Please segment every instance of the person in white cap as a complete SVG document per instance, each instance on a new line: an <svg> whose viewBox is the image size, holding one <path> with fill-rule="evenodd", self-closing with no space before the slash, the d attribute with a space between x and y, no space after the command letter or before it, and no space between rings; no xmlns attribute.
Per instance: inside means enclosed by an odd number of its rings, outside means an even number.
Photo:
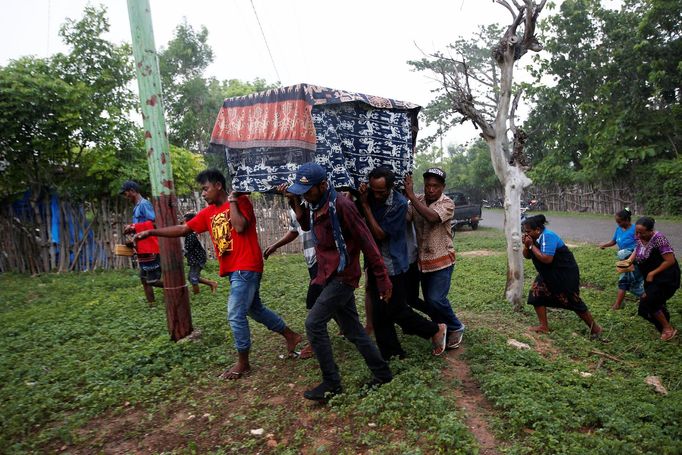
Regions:
<svg viewBox="0 0 682 455"><path fill-rule="evenodd" d="M453 201L444 194L446 174L441 168L433 167L424 172L424 194L416 195L414 192L412 176L408 175L405 179L405 194L411 203L407 218L414 221L419 253L419 267L421 274L422 290L425 302L429 310L428 314L436 323L445 323L448 328L447 348L452 349L459 347L463 337L465 326L457 317L448 299L452 275L455 263L455 253L451 231L451 223L455 206Z"/></svg>

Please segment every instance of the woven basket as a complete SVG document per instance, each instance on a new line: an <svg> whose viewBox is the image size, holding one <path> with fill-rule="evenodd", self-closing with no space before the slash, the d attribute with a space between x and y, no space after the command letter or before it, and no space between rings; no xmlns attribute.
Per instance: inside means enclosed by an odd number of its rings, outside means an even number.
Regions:
<svg viewBox="0 0 682 455"><path fill-rule="evenodd" d="M133 256L133 249L123 244L118 244L116 245L115 246L115 252L114 250L115 255L120 256Z"/></svg>
<svg viewBox="0 0 682 455"><path fill-rule="evenodd" d="M634 271L634 266L630 261L626 260L616 261L616 269L617 273L623 273L630 272Z"/></svg>

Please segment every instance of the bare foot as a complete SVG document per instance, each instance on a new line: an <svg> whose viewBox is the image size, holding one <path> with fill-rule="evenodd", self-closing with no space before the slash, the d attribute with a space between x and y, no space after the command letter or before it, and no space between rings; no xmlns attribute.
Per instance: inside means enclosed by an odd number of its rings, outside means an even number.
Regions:
<svg viewBox="0 0 682 455"><path fill-rule="evenodd" d="M600 341L606 343L609 341L602 337L603 330L600 326L595 324L595 325L591 331L590 338L592 340Z"/></svg>
<svg viewBox="0 0 682 455"><path fill-rule="evenodd" d="M241 365L239 362L232 367L220 374L218 378L225 380L234 380L239 379L245 375L250 372L250 365Z"/></svg>
<svg viewBox="0 0 682 455"><path fill-rule="evenodd" d="M614 303L611 308L613 310L618 310L623 308L622 304L620 304Z"/></svg>
<svg viewBox="0 0 682 455"><path fill-rule="evenodd" d="M678 331L671 327L669 329L665 329L662 333L661 338L662 341L668 341L675 337L676 336Z"/></svg>
<svg viewBox="0 0 682 455"><path fill-rule="evenodd" d="M528 328L529 331L539 333L549 333L549 328L545 326L539 325L541 326L533 326Z"/></svg>

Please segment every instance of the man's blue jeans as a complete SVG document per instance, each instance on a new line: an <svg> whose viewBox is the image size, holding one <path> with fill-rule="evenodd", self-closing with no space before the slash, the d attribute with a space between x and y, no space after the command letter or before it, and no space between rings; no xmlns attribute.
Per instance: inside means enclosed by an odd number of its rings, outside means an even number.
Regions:
<svg viewBox="0 0 682 455"><path fill-rule="evenodd" d="M249 351L251 344L250 332L247 315L251 316L254 320L264 325L271 331L282 333L287 326L281 317L263 305L259 295L260 282L262 274L257 272L247 271L236 271L229 274L230 286L230 292L227 303L228 319L233 335L236 348L238 352Z"/></svg>
<svg viewBox="0 0 682 455"><path fill-rule="evenodd" d="M429 308L429 314L436 323L446 323L449 332L462 330L464 326L456 316L448 299L448 295L450 288L452 274L454 265L448 267L434 272L421 273L422 289L424 299Z"/></svg>

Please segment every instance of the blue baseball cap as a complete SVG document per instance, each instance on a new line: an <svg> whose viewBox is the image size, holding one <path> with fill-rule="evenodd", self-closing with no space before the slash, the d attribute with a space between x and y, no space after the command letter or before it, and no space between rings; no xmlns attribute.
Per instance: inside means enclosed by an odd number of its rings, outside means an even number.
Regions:
<svg viewBox="0 0 682 455"><path fill-rule="evenodd" d="M314 162L309 162L301 165L298 169L295 176L294 182L291 186L287 188L288 192L298 195L302 195L312 188L314 186L326 180L327 178L327 172L322 166Z"/></svg>
<svg viewBox="0 0 682 455"><path fill-rule="evenodd" d="M129 180L123 183L120 189L120 194L122 194L129 190L133 190L139 194L140 190L139 186L135 181Z"/></svg>

